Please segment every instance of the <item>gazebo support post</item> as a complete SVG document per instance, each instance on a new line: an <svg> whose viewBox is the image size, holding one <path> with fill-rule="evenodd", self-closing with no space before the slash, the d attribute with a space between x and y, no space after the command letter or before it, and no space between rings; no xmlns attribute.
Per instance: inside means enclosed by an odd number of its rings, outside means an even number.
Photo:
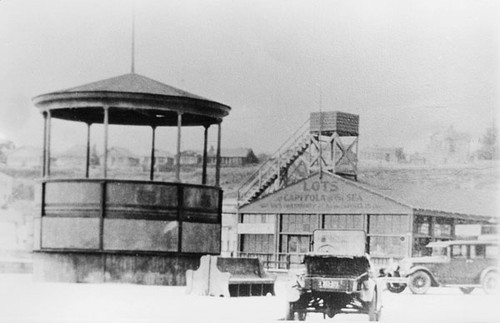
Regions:
<svg viewBox="0 0 500 323"><path fill-rule="evenodd" d="M156 126L152 126L152 142L151 146L152 146L151 150L151 154L150 173L150 179L151 181L154 179L154 175L155 157L155 134Z"/></svg>
<svg viewBox="0 0 500 323"><path fill-rule="evenodd" d="M86 163L85 174L85 178L89 178L90 157L90 131L91 123L87 123L87 134L86 153Z"/></svg>
<svg viewBox="0 0 500 323"><path fill-rule="evenodd" d="M217 147L216 158L216 167L215 182L215 186L219 187L220 185L220 176L221 152L221 122L219 122L218 125Z"/></svg>
<svg viewBox="0 0 500 323"><path fill-rule="evenodd" d="M51 155L50 157L51 145L51 113L50 111L51 110L47 111L47 136L46 140L47 140L46 154L45 159L46 157L45 165L46 169L45 174L48 178L50 175L50 163Z"/></svg>
<svg viewBox="0 0 500 323"><path fill-rule="evenodd" d="M181 167L180 163L181 151L181 138L182 118L182 113L178 112L177 125L177 146L176 165L176 181L180 183L180 173Z"/></svg>
<svg viewBox="0 0 500 323"><path fill-rule="evenodd" d="M203 157L202 176L202 183L204 186L207 182L207 155L208 135L208 131L209 125L205 125L204 128L204 140Z"/></svg>
<svg viewBox="0 0 500 323"><path fill-rule="evenodd" d="M43 139L42 166L42 178L45 177L46 173L46 165L47 145L47 116L48 112L44 110L43 114L44 122Z"/></svg>
<svg viewBox="0 0 500 323"><path fill-rule="evenodd" d="M104 140L103 169L103 177L107 179L107 169L108 149L108 138L109 118L109 106L105 106L103 107L104 111Z"/></svg>

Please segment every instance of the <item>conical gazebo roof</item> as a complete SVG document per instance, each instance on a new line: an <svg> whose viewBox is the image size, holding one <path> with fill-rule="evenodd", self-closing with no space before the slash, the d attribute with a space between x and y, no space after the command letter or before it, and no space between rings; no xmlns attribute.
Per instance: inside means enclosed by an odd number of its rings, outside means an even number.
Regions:
<svg viewBox="0 0 500 323"><path fill-rule="evenodd" d="M36 106L43 111L50 111L52 117L89 123L103 123L103 107L109 107L109 124L165 126L174 126L177 122L177 115L182 112L183 118L183 126L198 125L208 125L220 122L224 116L228 115L230 107L219 103L165 84L141 75L133 73L129 73L95 82L37 96L33 100Z"/></svg>
<svg viewBox="0 0 500 323"><path fill-rule="evenodd" d="M91 92L96 91L111 92L139 93L183 97L205 100L208 99L190 93L138 74L132 73L122 75L75 87L60 91L57 91L53 93L62 92Z"/></svg>

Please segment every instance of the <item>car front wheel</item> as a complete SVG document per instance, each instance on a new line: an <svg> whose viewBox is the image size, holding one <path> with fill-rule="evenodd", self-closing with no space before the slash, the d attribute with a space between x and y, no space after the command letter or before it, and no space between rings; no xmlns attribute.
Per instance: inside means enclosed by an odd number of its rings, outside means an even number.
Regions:
<svg viewBox="0 0 500 323"><path fill-rule="evenodd" d="M389 291L393 293L399 293L403 292L406 288L407 285L406 284L396 283L387 283L386 286ZM400 276L398 272L394 272L394 277L400 277ZM388 273L387 277L393 277L393 275L389 274Z"/></svg>
<svg viewBox="0 0 500 323"><path fill-rule="evenodd" d="M417 271L410 276L409 281L409 287L413 294L424 294L427 292L431 285L431 278L429 274L423 271Z"/></svg>

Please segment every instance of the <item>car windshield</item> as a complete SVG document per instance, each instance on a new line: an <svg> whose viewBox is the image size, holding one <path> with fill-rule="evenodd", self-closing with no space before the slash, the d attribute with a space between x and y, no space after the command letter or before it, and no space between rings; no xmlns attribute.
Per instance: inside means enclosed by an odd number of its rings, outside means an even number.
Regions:
<svg viewBox="0 0 500 323"><path fill-rule="evenodd" d="M305 261L308 275L333 276L358 276L369 271L370 267L369 260L365 257L345 257L323 256L306 256Z"/></svg>

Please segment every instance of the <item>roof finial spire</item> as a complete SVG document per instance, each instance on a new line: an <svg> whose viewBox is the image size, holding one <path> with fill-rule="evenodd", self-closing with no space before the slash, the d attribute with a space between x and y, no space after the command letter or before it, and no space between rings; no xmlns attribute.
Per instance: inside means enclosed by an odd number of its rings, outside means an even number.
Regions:
<svg viewBox="0 0 500 323"><path fill-rule="evenodd" d="M132 0L132 26L131 45L131 73L135 73L135 2L136 1Z"/></svg>

